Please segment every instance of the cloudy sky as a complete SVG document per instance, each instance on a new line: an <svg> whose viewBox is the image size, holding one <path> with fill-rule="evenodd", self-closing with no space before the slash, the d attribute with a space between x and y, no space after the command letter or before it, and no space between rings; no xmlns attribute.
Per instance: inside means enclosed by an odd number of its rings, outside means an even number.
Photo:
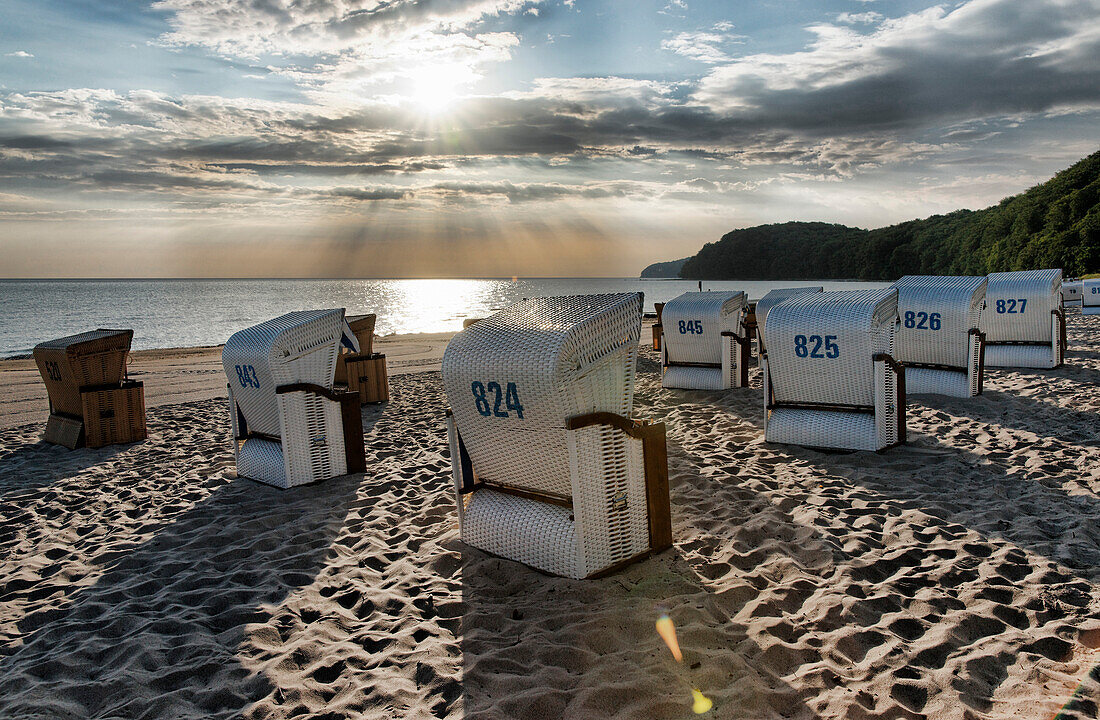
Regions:
<svg viewBox="0 0 1100 720"><path fill-rule="evenodd" d="M650 262L687 256L732 228L792 220L824 220L870 228L965 207L978 209L1033 185L1100 147L1100 0L980 0L935 4L912 0L147 0L3 0L0 20L0 277L153 276L631 276Z"/></svg>

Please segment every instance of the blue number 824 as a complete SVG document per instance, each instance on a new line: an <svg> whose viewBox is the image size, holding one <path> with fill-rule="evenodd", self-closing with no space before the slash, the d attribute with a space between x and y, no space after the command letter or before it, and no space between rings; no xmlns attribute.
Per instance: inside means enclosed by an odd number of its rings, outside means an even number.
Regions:
<svg viewBox="0 0 1100 720"><path fill-rule="evenodd" d="M795 353L798 358L826 358L833 359L839 357L839 347L836 343L837 335L827 335L823 337L818 335L795 335ZM824 346L824 353L821 352Z"/></svg>
<svg viewBox="0 0 1100 720"><path fill-rule="evenodd" d="M513 411L521 421L524 417L523 412L524 408L519 399L517 385L513 382L506 383L506 388L503 393L501 384L495 381L491 381L486 384L480 381L472 381L471 388L477 412L484 417L510 417L509 411ZM490 395L494 396L494 402L490 404Z"/></svg>

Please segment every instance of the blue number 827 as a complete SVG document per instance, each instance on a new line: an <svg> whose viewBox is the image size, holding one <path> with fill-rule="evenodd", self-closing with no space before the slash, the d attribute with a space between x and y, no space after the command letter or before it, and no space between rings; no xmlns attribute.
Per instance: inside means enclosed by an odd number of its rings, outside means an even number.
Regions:
<svg viewBox="0 0 1100 720"><path fill-rule="evenodd" d="M839 357L839 347L836 343L837 335L827 335L823 337L818 335L795 335L795 353L798 358L826 358L833 359ZM820 352L824 346L824 353Z"/></svg>

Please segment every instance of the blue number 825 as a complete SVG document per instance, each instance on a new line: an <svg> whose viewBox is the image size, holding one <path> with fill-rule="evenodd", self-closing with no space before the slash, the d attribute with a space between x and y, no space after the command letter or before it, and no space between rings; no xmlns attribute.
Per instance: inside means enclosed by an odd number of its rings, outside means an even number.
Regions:
<svg viewBox="0 0 1100 720"><path fill-rule="evenodd" d="M839 357L839 347L836 343L837 335L827 335L823 337L818 335L795 335L795 353L798 358L826 358L833 359ZM820 352L824 346L824 353Z"/></svg>

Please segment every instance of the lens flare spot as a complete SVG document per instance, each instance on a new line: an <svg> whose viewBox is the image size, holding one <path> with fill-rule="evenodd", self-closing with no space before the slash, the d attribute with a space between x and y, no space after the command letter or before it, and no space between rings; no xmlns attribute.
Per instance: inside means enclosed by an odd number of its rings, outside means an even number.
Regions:
<svg viewBox="0 0 1100 720"><path fill-rule="evenodd" d="M693 704L692 708L695 714L704 714L713 708L713 702L696 689L692 689L693 700Z"/></svg>
<svg viewBox="0 0 1100 720"><path fill-rule="evenodd" d="M682 654L679 647L673 622L667 615L663 615L656 621L656 630L669 648L677 662L682 662Z"/></svg>

